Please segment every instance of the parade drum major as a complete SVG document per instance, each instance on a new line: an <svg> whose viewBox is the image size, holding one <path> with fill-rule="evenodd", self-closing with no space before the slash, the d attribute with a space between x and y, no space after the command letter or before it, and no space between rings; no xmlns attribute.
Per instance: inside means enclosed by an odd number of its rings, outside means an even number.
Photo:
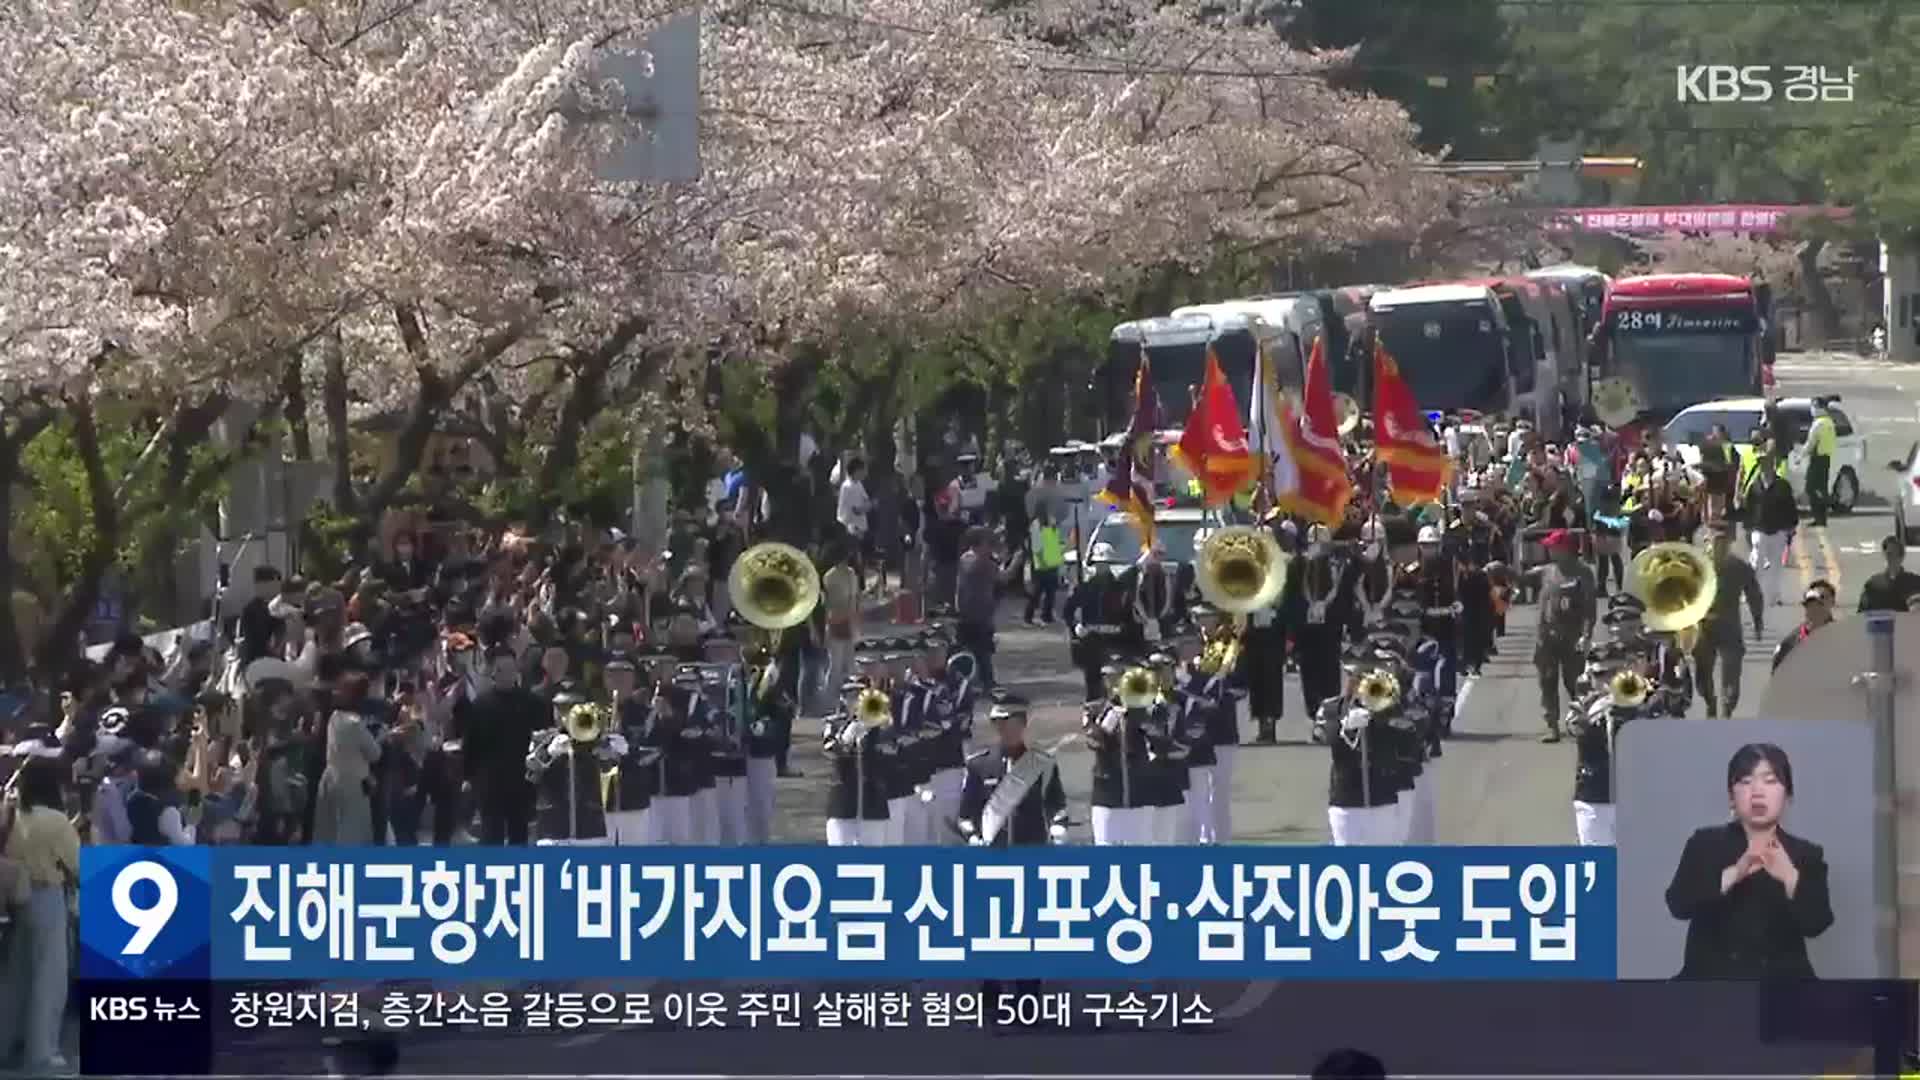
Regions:
<svg viewBox="0 0 1920 1080"><path fill-rule="evenodd" d="M1867 617L1844 617L1808 635L1787 655L1768 682L1758 715L1774 721L1872 723L1876 693L1891 692L1895 719L1895 762L1899 882L1898 913L1900 936L1898 978L1920 976L1920 876L1904 868L1920 866L1920 614L1893 615L1893 671L1875 672L1874 648ZM1872 777L1859 777L1860 783L1872 783Z"/></svg>

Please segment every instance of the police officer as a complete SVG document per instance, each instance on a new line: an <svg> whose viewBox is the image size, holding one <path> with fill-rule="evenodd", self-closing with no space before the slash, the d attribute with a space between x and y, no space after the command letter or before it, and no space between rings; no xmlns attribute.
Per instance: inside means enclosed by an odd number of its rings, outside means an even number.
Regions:
<svg viewBox="0 0 1920 1080"><path fill-rule="evenodd" d="M1340 691L1342 646L1347 635L1361 628L1358 597L1363 569L1344 545L1335 544L1328 526L1315 524L1309 528L1307 556L1290 563L1288 580L1281 599L1282 623L1291 634L1307 716L1316 716L1320 702Z"/></svg>
<svg viewBox="0 0 1920 1080"><path fill-rule="evenodd" d="M1085 722L1087 740L1093 752L1091 779L1092 830L1095 845L1105 846L1144 845L1153 842L1153 784L1148 758L1148 708L1127 708L1120 703L1116 694L1088 704ZM1108 683L1117 680L1124 668L1110 663L1102 672Z"/></svg>
<svg viewBox="0 0 1920 1080"><path fill-rule="evenodd" d="M1579 559L1578 543L1572 531L1555 529L1546 536L1543 543L1553 561L1540 571L1540 602L1538 636L1534 658L1546 731L1543 741L1560 742L1561 692L1563 685L1569 697L1575 694L1584 663L1583 642L1590 638L1598 615L1597 586L1592 570Z"/></svg>
<svg viewBox="0 0 1920 1080"><path fill-rule="evenodd" d="M1133 602L1128 585L1113 569L1114 548L1105 542L1093 546L1088 574L1072 593L1063 612L1063 619L1071 635L1070 651L1074 663L1083 675L1086 702L1105 700L1107 693L1103 669L1115 655L1141 636L1134 618Z"/></svg>

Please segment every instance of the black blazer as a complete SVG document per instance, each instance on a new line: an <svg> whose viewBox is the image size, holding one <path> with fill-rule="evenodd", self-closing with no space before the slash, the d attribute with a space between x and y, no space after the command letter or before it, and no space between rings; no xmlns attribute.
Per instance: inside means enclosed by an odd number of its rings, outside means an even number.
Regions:
<svg viewBox="0 0 1920 1080"><path fill-rule="evenodd" d="M1747 850L1744 829L1736 822L1699 829L1690 836L1665 897L1672 916L1689 922L1684 961L1678 979L1817 979L1806 952L1806 940L1824 933L1834 921L1829 899L1827 866L1820 846L1781 830L1777 837L1800 875L1797 889L1790 899L1781 884L1763 871L1748 877L1722 896L1719 876Z"/></svg>

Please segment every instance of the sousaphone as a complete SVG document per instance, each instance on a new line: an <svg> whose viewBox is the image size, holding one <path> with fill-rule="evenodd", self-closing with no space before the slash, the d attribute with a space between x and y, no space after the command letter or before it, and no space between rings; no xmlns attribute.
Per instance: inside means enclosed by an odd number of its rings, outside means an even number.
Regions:
<svg viewBox="0 0 1920 1080"><path fill-rule="evenodd" d="M1337 423L1337 431L1343 437L1348 435L1358 427L1362 418L1362 411L1356 400L1346 393L1334 393L1333 401Z"/></svg>
<svg viewBox="0 0 1920 1080"><path fill-rule="evenodd" d="M1608 428L1617 430L1624 427L1637 419L1645 407L1637 389L1630 380L1623 377L1615 376L1600 380L1592 387L1592 406L1597 417Z"/></svg>

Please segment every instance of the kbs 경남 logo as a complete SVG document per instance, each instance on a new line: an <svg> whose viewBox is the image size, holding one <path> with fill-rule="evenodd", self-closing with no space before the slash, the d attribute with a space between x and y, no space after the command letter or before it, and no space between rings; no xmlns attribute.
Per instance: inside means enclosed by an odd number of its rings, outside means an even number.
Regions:
<svg viewBox="0 0 1920 1080"><path fill-rule="evenodd" d="M1677 101L1685 103L1761 103L1774 100L1775 94L1771 65L1734 66L1730 65L1683 65L1676 67Z"/></svg>

